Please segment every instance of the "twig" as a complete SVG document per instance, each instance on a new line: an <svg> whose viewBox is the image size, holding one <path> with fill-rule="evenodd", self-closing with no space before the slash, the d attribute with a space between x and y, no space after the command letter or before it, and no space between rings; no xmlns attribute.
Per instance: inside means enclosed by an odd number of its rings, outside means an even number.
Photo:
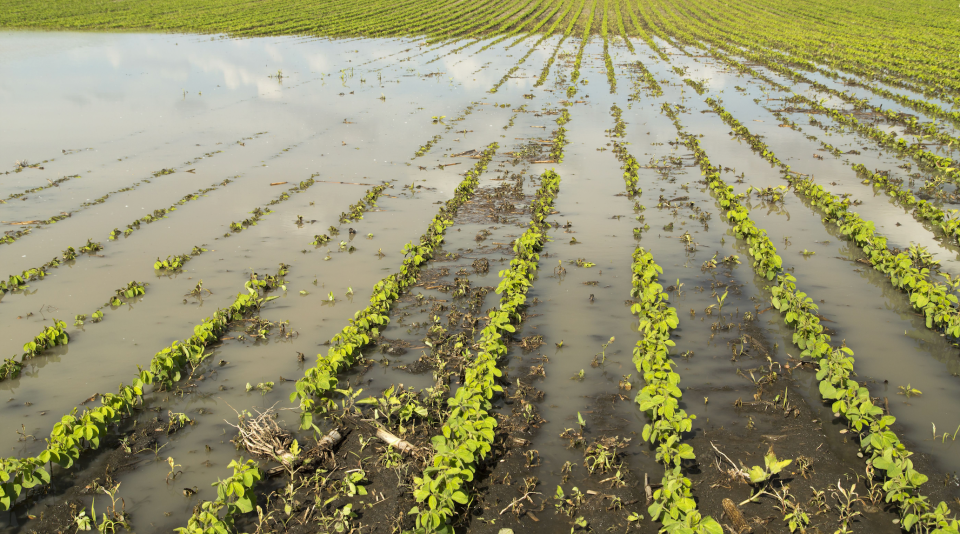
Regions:
<svg viewBox="0 0 960 534"><path fill-rule="evenodd" d="M506 511L512 508L521 501L526 500L530 502L531 504L535 504L533 500L529 496L533 494L541 494L538 492L527 492L522 496L516 499L509 505L501 511L499 515L503 515Z"/></svg>
<svg viewBox="0 0 960 534"><path fill-rule="evenodd" d="M729 474L743 478L745 480L749 480L749 478L745 472L740 468L725 454L720 451L711 440L711 445L715 451L729 462L733 466L732 470L728 471L728 475Z"/></svg>

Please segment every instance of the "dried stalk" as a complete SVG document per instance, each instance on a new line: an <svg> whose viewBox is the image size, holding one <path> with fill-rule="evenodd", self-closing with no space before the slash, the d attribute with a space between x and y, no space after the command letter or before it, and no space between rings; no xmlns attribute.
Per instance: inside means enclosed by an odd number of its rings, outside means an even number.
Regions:
<svg viewBox="0 0 960 534"><path fill-rule="evenodd" d="M279 426L273 416L273 409L271 408L263 412L259 412L258 416L252 419L241 417L238 425L231 425L238 429L240 443L252 454L259 457L275 459L286 467L291 468L297 457L288 450L292 440L291 436Z"/></svg>
<svg viewBox="0 0 960 534"><path fill-rule="evenodd" d="M376 433L377 437L396 449L405 454L412 454L417 451L417 447L393 434L388 432L382 428L378 428Z"/></svg>

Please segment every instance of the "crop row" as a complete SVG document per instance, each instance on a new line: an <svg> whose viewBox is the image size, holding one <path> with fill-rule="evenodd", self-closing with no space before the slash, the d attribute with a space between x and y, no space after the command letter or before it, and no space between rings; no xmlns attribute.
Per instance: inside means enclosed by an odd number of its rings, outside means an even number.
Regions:
<svg viewBox="0 0 960 534"><path fill-rule="evenodd" d="M56 257L40 266L24 270L18 275L9 275L6 281L0 281L0 293L4 293L25 287L29 281L44 279L48 270L59 267L62 262L75 260L78 254L90 254L103 250L103 245L88 239L87 243L76 248L70 247L63 251L60 257ZM151 223L167 216L168 212L176 210L178 206L197 199L202 195L232 182L229 177L219 183L187 195L169 207L156 210L153 213L137 219L127 225L127 229L121 232L118 228L109 233L109 240L115 240L121 235L128 236L134 231L140 228L142 223ZM177 260L168 258L168 264Z"/></svg>
<svg viewBox="0 0 960 534"><path fill-rule="evenodd" d="M675 364L669 356L670 347L676 346L671 339L671 331L680 324L675 308L669 306L669 297L658 280L663 271L655 262L652 254L639 246L633 252L631 297L635 299L630 311L639 319L638 331L642 334L633 351L633 361L645 384L634 400L651 421L643 426L642 434L643 440L656 446L656 460L664 465L665 471L661 487L653 493L654 502L647 508L652 520L662 522L663 531L671 533L684 532L700 534L722 534L723 530L719 523L710 516L704 517L699 513L691 492L692 483L683 473L682 461L696 459L692 446L681 442L683 432L690 432L696 416L680 408L682 393L679 374L674 371ZM639 165L624 145L614 142L614 153L623 165L626 193L632 197L642 193L637 186ZM636 227L633 234L640 235L641 229Z"/></svg>
<svg viewBox="0 0 960 534"><path fill-rule="evenodd" d="M0 237L0 244L10 244L14 242L24 236L30 233L31 227L26 228L17 230L5 231L2 237Z"/></svg>
<svg viewBox="0 0 960 534"><path fill-rule="evenodd" d="M626 46L631 53L635 54L636 51L625 28L621 8L621 0L614 0L614 5L617 27L621 35Z"/></svg>
<svg viewBox="0 0 960 534"><path fill-rule="evenodd" d="M552 148L550 154L550 159L557 163L562 163L564 155L564 147L567 143L565 135L566 133L565 124L571 119L567 109L563 109L556 120L559 127L554 133L554 137L552 141Z"/></svg>
<svg viewBox="0 0 960 534"><path fill-rule="evenodd" d="M252 512L256 504L256 495L253 490L262 477L258 464L252 460L243 461L232 460L227 467L233 470L233 475L224 480L219 480L211 485L217 488L217 498L212 501L205 501L195 508L194 512L188 520L187 526L174 529L179 534L229 534L236 531L234 523L236 514Z"/></svg>
<svg viewBox="0 0 960 534"><path fill-rule="evenodd" d="M604 0L604 16L601 25L601 35L603 39L603 54L606 73L611 94L616 93L616 77L613 63L609 51L609 42L607 28L607 5L610 0ZM614 4L618 4L618 0L614 0Z"/></svg>
<svg viewBox="0 0 960 534"><path fill-rule="evenodd" d="M824 221L836 224L843 235L847 236L866 253L869 260L876 270L887 275L894 286L908 294L913 308L924 316L927 328L936 329L945 333L952 342L960 336L960 313L957 308L958 299L951 289L943 284L930 280L931 264L925 262L921 254L899 252L895 254L887 248L887 239L876 235L873 223L862 219L858 214L848 211L849 200L840 198L807 179L794 179L792 183L796 191L804 196L825 214Z"/></svg>
<svg viewBox="0 0 960 534"><path fill-rule="evenodd" d="M455 515L457 506L468 504L467 486L474 478L479 465L489 454L495 436L496 418L490 414L494 395L503 390L495 381L502 374L496 365L507 352L504 336L515 331L515 325L521 321L521 310L525 307L526 295L536 275L540 251L546 241L548 225L545 221L559 188L560 176L549 170L542 173L540 186L531 205L531 219L529 227L514 243L515 257L511 260L509 268L499 273L500 281L496 290L500 296L500 307L489 312L486 326L481 332L476 355L471 360L468 352L463 384L458 388L454 398L448 400L450 411L439 435L432 438L433 456L420 477L415 477L414 497L419 504L409 512L416 515L417 533L453 533L450 521Z"/></svg>
<svg viewBox="0 0 960 534"><path fill-rule="evenodd" d="M508 1L499 2L495 0L482 4L485 8L482 13L478 11L476 18L453 17L453 24L444 32L435 32L429 33L432 37L431 42L438 42L442 40L458 40L465 33L475 28L484 26L488 29L509 18L516 5L524 6L529 4L529 0ZM488 35L497 33L487 31Z"/></svg>
<svg viewBox="0 0 960 534"><path fill-rule="evenodd" d="M634 63L635 67L642 75L634 80L634 91L628 100L636 101L640 99L640 92L644 87L651 92L653 96L658 97L662 96L663 92L662 88L653 75L640 60Z"/></svg>
<svg viewBox="0 0 960 534"><path fill-rule="evenodd" d="M234 234L239 233L250 227L258 225L259 221L265 216L274 212L269 207L263 208L258 207L251 211L251 216L239 221L233 221L228 226L231 232L223 234L223 238L227 238ZM271 204L284 201L290 198L288 193L284 192L278 198L271 201ZM198 250L195 246L194 250ZM158 262L160 261L158 257ZM154 265L156 266L156 261Z"/></svg>
<svg viewBox="0 0 960 534"><path fill-rule="evenodd" d="M864 54L864 43L862 37L854 37L848 33L834 33L825 40L815 43L809 40L810 29L794 31L798 24L779 24L774 36L769 34L770 22L756 19L758 13L743 14L739 7L715 13L711 8L698 5L706 2L691 2L669 8L686 21L698 22L703 17L707 32L718 35L742 48L783 49L789 54L775 52L779 61L799 64L835 79L839 78L838 74L816 66L826 65L853 73L864 78L906 88L930 96L936 96L951 104L955 104L957 99L948 95L960 91L960 85L955 79L958 70L953 60L957 52L944 54L941 45L931 49L926 43L950 33L936 30L927 33L926 38L916 39L917 32L931 29L927 24L910 27L903 15L910 10L901 10L889 29L880 30L884 36L883 42L873 44L874 49L868 56ZM855 16L864 24L872 26L877 23L874 12ZM908 46L890 46L890 39L897 34L909 40ZM817 32L821 31L825 26L817 24ZM902 56L913 56L909 61Z"/></svg>
<svg viewBox="0 0 960 534"><path fill-rule="evenodd" d="M928 200L916 197L908 188L903 187L902 180L891 179L888 173L881 171L871 171L861 163L852 163L848 162L853 170L868 183L884 189L891 198L894 203L910 213L916 220L929 223L960 244L960 220L956 219L956 214L946 212ZM797 131L803 131L798 125L779 112L772 113L785 125ZM819 141L822 147L838 158L842 154L838 149L827 143Z"/></svg>
<svg viewBox="0 0 960 534"><path fill-rule="evenodd" d="M644 9L644 4L641 2L634 2L626 0L628 15L635 30L635 34L639 36L647 45L653 51L664 61L669 62L669 59L660 47L657 45L639 22L634 11L635 6L641 11L641 15L646 21L646 15Z"/></svg>
<svg viewBox="0 0 960 534"><path fill-rule="evenodd" d="M12 244L21 238L30 234L34 228L38 228L44 225L50 225L70 217L72 212L68 213L62 213L43 220L32 221L31 224L35 224L37 226L27 226L18 230L6 231L0 239L0 244Z"/></svg>
<svg viewBox="0 0 960 534"><path fill-rule="evenodd" d="M708 91L705 85L702 81L699 81L688 78L684 78L683 80L686 84L694 89L698 94L698 95L702 95ZM683 76L681 71L678 75ZM674 67L674 70L677 70L677 67Z"/></svg>
<svg viewBox="0 0 960 534"><path fill-rule="evenodd" d="M415 154L414 158L411 158L411 160L415 159L416 157L420 157L426 154L432 147L441 137L439 134L433 136L430 140L418 149Z"/></svg>
<svg viewBox="0 0 960 534"><path fill-rule="evenodd" d="M538 12L522 20L520 24L515 25L514 29L498 38L489 42L477 51L476 54L480 54L489 48L496 45L505 40L514 37L522 31L532 22L538 22L529 31L525 36L508 46L508 48L529 37L534 34L556 14L564 5L564 1L545 2ZM544 14L549 8L551 11L548 15L544 16ZM544 34L549 36L552 32L549 31Z"/></svg>
<svg viewBox="0 0 960 534"><path fill-rule="evenodd" d="M110 232L109 237L110 240L115 240L122 236L127 237L135 231L140 229L142 223L150 224L166 217L169 212L177 210L177 206L181 206L191 201L196 200L210 192L226 185L232 183L233 179L227 178L222 181L209 187L199 189L195 192L186 195L175 203L168 207L154 210L153 213L140 218L127 225L125 230L121 231L117 228Z"/></svg>
<svg viewBox="0 0 960 534"><path fill-rule="evenodd" d="M612 104L610 110L615 122L614 128L606 131L612 137L624 137L626 125L622 118L622 109L615 104Z"/></svg>
<svg viewBox="0 0 960 534"><path fill-rule="evenodd" d="M341 224L357 220L362 219L362 213L368 209L376 206L376 201L390 183L386 183L372 187L365 192L364 197L355 204L351 205L351 211L342 213L339 220ZM335 226L331 226L326 234L319 234L315 235L311 244L315 246L321 246L330 242L331 238L339 234L339 230ZM342 242L341 247L346 246Z"/></svg>
<svg viewBox="0 0 960 534"><path fill-rule="evenodd" d="M827 107L804 96L795 93L791 98L792 100L805 103L815 110L825 114L837 122L852 128L862 136L872 139L882 146L889 146L900 154L906 154L910 156L919 164L931 170L935 170L953 183L960 184L960 170L958 170L957 162L948 157L940 156L923 149L921 143L909 144L903 137L898 137L895 132L886 133L873 126L861 122L851 115Z"/></svg>
<svg viewBox="0 0 960 534"><path fill-rule="evenodd" d="M949 288L943 284L930 280L930 267L907 253L900 252L895 254L889 250L886 239L875 234L873 222L862 219L858 214L847 211L851 200L837 197L807 179L801 179L789 173L789 166L783 164L769 148L714 100L708 97L707 102L732 129L739 136L747 140L753 148L765 159L781 167L787 180L791 182L796 192L809 200L825 214L824 222L836 223L842 234L847 236L866 253L871 263L876 270L888 276L891 284L909 295L911 304L915 310L923 314L928 328L935 328L945 333L953 339L960 337L960 311L957 306L958 300Z"/></svg>
<svg viewBox="0 0 960 534"><path fill-rule="evenodd" d="M233 476L225 480L219 480L211 485L217 487L217 499L203 502L195 509L186 526L176 529L181 534L229 533L234 531L235 515L250 512L256 504L255 486L262 477L257 462L250 460L245 462L234 461L228 466L234 470ZM389 310L389 295L377 293L378 289L384 289L395 275L376 284L370 306L356 314L351 323L366 328L367 342L378 334L377 328L369 328L370 324L386 325L388 319L386 314ZM357 205L363 205L361 212L376 205L376 200L389 185L385 183L368 189ZM496 149L495 143L485 151L483 160L477 163L478 167L486 166ZM348 326L333 340L341 343L347 339L343 336L356 328ZM314 237L314 244L319 245L327 243L331 238L326 235L319 235ZM382 307L383 317L376 317L372 310L374 306ZM301 418L308 429L312 424L312 416ZM332 385L328 392L335 388L336 378L332 378ZM292 402L297 396L296 392L291 397ZM394 300L400 295L393 294ZM303 399L300 407L304 406Z"/></svg>
<svg viewBox="0 0 960 534"><path fill-rule="evenodd" d="M643 334L633 350L633 360L645 383L635 400L651 422L644 425L642 436L644 440L656 446L656 459L666 467L661 487L654 492L654 501L648 508L652 520L662 522L664 533L687 532L701 534L722 534L723 528L710 516L702 517L691 494L691 482L682 472L682 461L696 459L692 446L680 442L682 433L691 431L696 416L680 408L682 392L679 386L680 376L673 369L675 363L669 358L669 349L676 344L670 338L670 332L680 324L675 308L669 307L667 295L657 280L663 269L655 263L650 252L638 246L633 255L631 296L636 300L630 311L639 318L639 331Z"/></svg>
<svg viewBox="0 0 960 534"><path fill-rule="evenodd" d="M475 17L452 17L453 23L442 31L437 31L429 32L431 39L427 41L429 45L444 40L456 40L471 29L477 24L487 24L491 26L497 22L498 18L514 6L514 4L526 5L531 0L519 0L519 2L507 1L499 2L495 1L479 4L482 8L477 13Z"/></svg>
<svg viewBox="0 0 960 534"><path fill-rule="evenodd" d="M136 189L142 185L151 183L151 179L143 179L130 185L107 193L102 196L95 199L82 202L79 207L67 212L62 212L46 219L33 221L30 222L36 226L27 228L14 232L5 234L0 240L0 244L7 244L12 243L24 236L30 234L31 230L46 225L50 225L69 218L74 214L83 210L105 202L112 196L121 193L132 191ZM165 168L150 174L155 178L175 173L175 169ZM220 151L212 153L207 153L203 157L208 157ZM192 161L196 161L202 157L198 157Z"/></svg>
<svg viewBox="0 0 960 534"><path fill-rule="evenodd" d="M448 10L429 10L427 1L417 0L393 9L386 13L382 12L377 13L377 6L375 2L358 2L332 10L325 6L329 11L328 16L313 24L313 32L335 31L343 35L385 36L406 30L425 33L450 20ZM414 14L431 13L425 17L413 17ZM296 10L298 6L290 4L289 9ZM483 6L474 6L478 9ZM305 26L311 25L308 21Z"/></svg>
<svg viewBox="0 0 960 534"><path fill-rule="evenodd" d="M187 366L196 369L207 356L206 349L222 337L232 321L237 321L259 309L262 304L277 297L261 297L261 291L283 284L283 276L288 272L282 263L276 275L261 279L255 276L245 283L246 293L240 293L230 307L219 310L195 327L193 335L183 341L176 341L154 355L147 370L139 367L137 377L128 385L120 385L117 394L108 393L100 395L101 407L86 408L78 415L76 409L64 416L53 427L45 449L32 458L0 458L0 509L10 510L24 490L49 483L54 463L69 470L84 450L97 449L110 426L119 422L141 404L146 386L152 384L157 391L166 390L179 380Z"/></svg>
<svg viewBox="0 0 960 534"><path fill-rule="evenodd" d="M932 102L911 98L889 90L881 86L873 84L862 84L861 86L866 88L872 92L881 96L885 97L932 117L948 119L955 124L960 124L960 112L954 111L946 111L938 105ZM960 96L954 100L954 105L960 102Z"/></svg>
<svg viewBox="0 0 960 534"><path fill-rule="evenodd" d="M316 428L313 422L315 412L323 412L334 407L334 401L328 397L333 394L338 383L337 374L353 365L364 347L377 337L389 321L388 314L391 306L408 287L416 282L422 263L429 259L434 248L442 242L445 229L452 223L452 217L461 205L471 198L480 176L495 153L498 146L494 142L485 151L473 169L465 174L465 178L447 203L431 223L418 246L409 244L404 247L405 259L399 274L392 274L375 284L370 306L356 313L349 325L331 339L332 345L326 358L319 355L315 366L307 370L304 377L299 380L290 398L291 402L298 401L301 409L301 427L305 429ZM251 511L256 502L255 485L260 480L259 467L253 460L243 464L236 462L230 466L235 470L233 482L219 481L212 484L218 487L218 499L201 503L189 520L187 527L178 529L181 534L205 534L211 532L232 532L235 515ZM220 490L233 488L233 493ZM318 398L324 400L317 405Z"/></svg>
<svg viewBox="0 0 960 534"><path fill-rule="evenodd" d="M476 26L470 33L462 37L458 33L454 33L445 37L447 39L459 39L457 38L469 39L485 32L494 26L498 26L498 30L501 30L505 20L509 20L515 15L532 4L531 10L535 9L542 0L536 0L536 3L531 0L522 0L506 4L508 5L515 4L515 6L508 10L506 6L500 13L488 18L485 24ZM463 30L461 33L468 30Z"/></svg>
<svg viewBox="0 0 960 534"><path fill-rule="evenodd" d="M536 49L536 45L533 45L527 52L518 62L517 64L510 68L492 88L487 92L492 93L496 93L501 86L508 81L511 77L529 57Z"/></svg>
<svg viewBox="0 0 960 534"><path fill-rule="evenodd" d="M584 49L588 41L592 27L595 12L596 0L592 0L587 21L584 27L584 31L581 37L581 43L574 61L573 70L571 74L571 84L576 84L580 74L579 67L580 69Z"/></svg>
<svg viewBox="0 0 960 534"><path fill-rule="evenodd" d="M269 206L276 205L291 198L290 192L296 194L304 191L316 183L314 178L318 175L315 174L286 191L282 192L278 197L268 202L264 208L258 207L251 211L252 216L238 222L232 222L228 225L231 232L223 234L224 239L257 224L262 217L272 212ZM179 272L187 262L194 257L208 251L200 246L194 246L190 253L169 256L165 259L157 258L153 265L154 269L161 272Z"/></svg>
<svg viewBox="0 0 960 534"><path fill-rule="evenodd" d="M574 1L571 1L564 13L559 16L551 26L544 34L519 61L518 64L511 68L489 92L495 93L519 67L532 53L536 48L550 36L574 5ZM534 87L541 85L546 78L548 72L560 47L564 41L569 35L583 7L585 0L580 0L580 6L576 14L571 20L553 53L546 63L537 82Z"/></svg>
<svg viewBox="0 0 960 534"><path fill-rule="evenodd" d="M939 71L939 75L923 74L919 85L908 82L903 78L903 71L896 73L896 55L914 50L918 42L912 34L909 38L912 46L889 47L890 35L898 33L895 29L884 30L884 47L876 51L870 68L849 60L859 53L863 42L862 38L853 38L848 34L834 34L826 41L813 45L806 40L812 28L819 33L825 26L820 23L820 15L816 16L816 26L810 25L799 31L790 31L801 26L794 18L795 14L783 13L779 16L791 18L787 23L783 18L779 23L768 20L756 10L744 12L740 5L732 9L719 9L710 2L704 1L678 3L664 0L657 7L657 12L664 13L661 22L668 17L677 19L685 27L699 26L702 39L708 40L723 40L728 42L727 46L744 50L761 49L777 55L780 62L803 62L812 67L816 64L824 64L840 68L864 77L903 87L930 95L945 97L944 92L955 90L956 83L941 69L944 65L953 71L956 67L950 63L936 67L929 66L929 52L910 62L910 68L921 65ZM849 21L854 24L873 25L875 12L863 15L863 21ZM839 76L825 69L816 69L835 79ZM844 51L839 55L833 55L840 45ZM789 54L774 52L777 48L787 50ZM770 28L777 28L773 35L769 33ZM790 38L784 39L784 34L790 34ZM902 22L898 20L897 25L902 27ZM839 23L838 27L849 27Z"/></svg>
<svg viewBox="0 0 960 534"><path fill-rule="evenodd" d="M705 46L693 35L684 29L688 26L681 21L676 26L669 18L665 18L660 21L669 32L681 42L697 47L707 54L735 69L742 74L748 74L758 79L762 80L773 87L781 91L789 91L789 88L766 75L742 63L722 52L719 47L709 47ZM662 54L662 59L669 64L669 58ZM681 48L680 50L689 56L693 56L688 52ZM682 77L684 73L679 73Z"/></svg>
<svg viewBox="0 0 960 534"><path fill-rule="evenodd" d="M485 20L492 14L503 8L506 3L498 0L489 2L472 4L465 6L461 4L460 11L463 16L472 20L464 20L455 16L453 11L449 9L433 10L429 9L429 2L423 1L412 2L401 9L397 9L386 22L382 19L373 24L375 17L368 17L361 22L370 29L363 31L379 36L384 36L399 33L421 34L428 37L426 43L431 46L442 39L444 35L464 29L478 20ZM419 9L419 13L428 13L421 18L413 16Z"/></svg>
<svg viewBox="0 0 960 534"><path fill-rule="evenodd" d="M791 69L778 57L771 58L769 52L748 52L739 52L749 59L762 64L768 68L793 80L798 83L806 83L819 92L835 96L851 104L858 110L867 109L883 116L889 121L902 125L913 131L920 132L947 145L960 145L960 139L940 130L935 123L922 123L918 119L890 109L884 110L879 106L871 105L867 99L859 99L845 92L834 89L827 86ZM922 107L916 103L914 107Z"/></svg>
<svg viewBox="0 0 960 534"><path fill-rule="evenodd" d="M951 517L949 507L942 502L934 506L920 494L920 486L928 479L913 468L909 452L890 427L896 421L892 415L884 415L884 409L874 404L868 390L852 379L854 362L853 351L844 345L833 347L815 312L817 306L806 294L797 290L796 278L785 272L782 259L764 230L758 228L750 217L749 210L740 204L738 195L721 178L721 167L712 165L696 137L683 129L674 107L665 103L661 109L674 123L683 142L694 154L704 176L737 236L748 244L754 270L760 275L774 283L770 286L771 303L784 317L786 324L794 329L793 342L801 351L801 357L811 359L818 363L817 377L821 395L826 402L830 402L832 411L843 417L860 442L860 446L876 476L882 479L886 502L899 506L902 526L908 531L944 534L957 531L960 523Z"/></svg>
<svg viewBox="0 0 960 534"><path fill-rule="evenodd" d="M553 34L556 28L565 18L567 14L575 3L575 0L569 0L569 4L562 14L554 19L557 13L563 5L566 5L568 0L565 0L557 2L549 14L540 18L536 25L530 29L529 34L535 34L550 20L555 20L546 31L542 32L548 36ZM522 38L511 44L508 48L513 47L524 39Z"/></svg>
<svg viewBox="0 0 960 534"><path fill-rule="evenodd" d="M18 377L23 367L22 361L35 357L45 350L68 343L69 337L66 331L66 323L53 318L53 326L48 326L38 335L31 341L24 344L23 348L24 352L19 361L14 357L6 359L0 367L0 381Z"/></svg>
<svg viewBox="0 0 960 534"><path fill-rule="evenodd" d="M38 267L23 270L19 275L9 275L7 280L0 280L0 294L27 288L28 281L41 280L48 274L47 270L59 267L63 262L67 262L75 260L79 254L93 254L103 249L102 243L94 242L89 237L86 243L77 248L69 247L63 251L60 256L56 256L49 261Z"/></svg>
<svg viewBox="0 0 960 534"><path fill-rule="evenodd" d="M625 183L627 195L631 197L642 194L642 189L638 185L639 178L638 171L641 165L637 161L627 150L625 146L614 141L613 146L614 155L622 162L623 176Z"/></svg>
<svg viewBox="0 0 960 534"><path fill-rule="evenodd" d="M48 188L57 187L63 183L75 178L80 178L82 175L69 175L48 182L48 184L27 189L19 193L10 194L6 199L0 199L0 204L5 204L7 201L25 197L26 195L41 191Z"/></svg>
<svg viewBox="0 0 960 534"><path fill-rule="evenodd" d="M76 2L60 1L55 9L18 3L0 11L0 27L27 28L112 29L151 29L157 31L179 31L228 34L236 36L279 35L373 36L378 37L427 36L427 43L489 36L505 38L524 32L552 34L542 29L549 20L557 20L557 11L566 0L489 0L474 3L452 0L407 0L392 3L381 0L367 0L346 4L325 0L309 2L297 0L280 5L273 3L252 5L229 0L213 4L190 1L186 4L163 0L155 5L127 5L106 11ZM620 0L604 7L607 16L617 16L617 29L624 38L628 39L620 8ZM184 9L190 9L191 17L180 16ZM572 22L582 24L578 12ZM628 11L633 17L633 6L628 2ZM634 27L642 34L642 29L635 22Z"/></svg>
<svg viewBox="0 0 960 534"><path fill-rule="evenodd" d="M652 32L657 37L658 37L666 43L675 46L670 36L663 32L660 28L654 21L654 17L660 13L658 7L644 2L636 2L636 5L643 21L644 26ZM649 36L645 41L658 55L664 61L669 63L669 58L661 48Z"/></svg>
<svg viewBox="0 0 960 534"><path fill-rule="evenodd" d="M955 215L949 214L927 200L915 196L908 190L902 187L901 182L891 180L887 174L871 171L861 164L856 163L851 166L858 174L876 186L884 188L887 192L899 205L908 210L913 210L912 214L919 220L928 221L944 233L953 238L954 242L960 244L960 222Z"/></svg>
<svg viewBox="0 0 960 534"><path fill-rule="evenodd" d="M388 182L372 187L365 192L364 197L354 204L350 206L349 211L341 213L339 220L340 224L361 220L364 212L372 208L376 207L376 201L385 189L390 186Z"/></svg>
<svg viewBox="0 0 960 534"><path fill-rule="evenodd" d="M534 87L538 87L545 83L551 67L554 62L557 55L558 54L563 43L567 36L563 36L555 47L553 52L546 62L541 71L541 73L534 85Z"/></svg>
<svg viewBox="0 0 960 534"><path fill-rule="evenodd" d="M700 37L717 46L743 56L787 77L795 81L809 84L817 90L840 98L852 104L858 109L869 109L884 116L889 120L899 123L933 137L946 144L958 144L957 139L939 130L934 123L921 123L915 118L887 109L871 105L866 99L858 99L846 93L829 87L791 69L788 65L793 65L809 71L818 72L834 79L839 77L836 73L826 70L812 63L765 48L755 49L755 43L740 36L726 36L727 41L735 41L735 45L731 46L711 36L709 28L704 30ZM888 97L902 104L937 117L960 119L960 114L953 112L947 113L935 104L902 96L880 87L874 88L871 83L863 86L882 96ZM710 49L701 45L693 35L677 26L685 28L702 25L697 22L695 18L687 17L675 26L670 23L665 22L666 27L685 41L709 52L717 58L723 55L716 53L716 49ZM785 89L782 85L776 84L780 89Z"/></svg>
<svg viewBox="0 0 960 534"><path fill-rule="evenodd" d="M432 220L417 246L411 243L404 246L403 251L405 258L399 272L388 276L375 284L369 306L357 312L349 325L333 337L326 356L318 355L316 365L308 369L303 377L297 381L295 390L290 397L290 402L299 401L301 412L301 428L308 429L313 427L314 412L323 412L335 405L330 396L334 391L338 382L337 375L352 366L360 355L363 348L379 335L380 330L389 322L388 312L401 293L415 283L423 263L431 258L436 247L442 243L445 230L453 223L452 217L460 207L472 197L480 177L499 146L494 142L485 149L481 158L466 175L452 196Z"/></svg>

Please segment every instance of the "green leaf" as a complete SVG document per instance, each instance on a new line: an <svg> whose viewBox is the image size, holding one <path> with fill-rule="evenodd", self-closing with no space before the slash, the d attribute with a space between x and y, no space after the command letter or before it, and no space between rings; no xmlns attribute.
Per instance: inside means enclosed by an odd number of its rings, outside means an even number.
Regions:
<svg viewBox="0 0 960 534"><path fill-rule="evenodd" d="M770 466L771 473L775 474L781 472L783 468L789 465L792 461L792 459L785 460L779 461Z"/></svg>
<svg viewBox="0 0 960 534"><path fill-rule="evenodd" d="M723 529L719 523L711 517L709 516L702 518L700 525L704 530L706 534L724 534Z"/></svg>
<svg viewBox="0 0 960 534"><path fill-rule="evenodd" d="M237 507L242 513L248 513L252 511L254 506L253 502L248 496L243 498L239 499L234 503Z"/></svg>
<svg viewBox="0 0 960 534"><path fill-rule="evenodd" d="M878 457L873 459L872 463L876 469L880 469L886 471L892 468L896 468L896 464L890 460L884 457Z"/></svg>
<svg viewBox="0 0 960 534"><path fill-rule="evenodd" d="M756 484L767 480L767 474L765 470L759 466L753 466L749 472L751 483Z"/></svg>
<svg viewBox="0 0 960 534"><path fill-rule="evenodd" d="M827 380L822 380L819 385L819 389L821 394L824 399L833 399L837 398L837 391L835 387Z"/></svg>

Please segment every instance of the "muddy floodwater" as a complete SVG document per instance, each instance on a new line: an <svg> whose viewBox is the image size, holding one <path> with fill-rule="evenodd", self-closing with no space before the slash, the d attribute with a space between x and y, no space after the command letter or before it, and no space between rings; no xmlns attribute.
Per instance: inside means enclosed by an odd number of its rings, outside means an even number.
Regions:
<svg viewBox="0 0 960 534"><path fill-rule="evenodd" d="M921 219L849 167L854 160L947 211L956 199L955 184L936 182L935 174L775 89L772 82L849 112L844 103L756 64L755 78L709 56L688 53L657 40L669 63L640 39L583 42L554 36L432 44L416 39L233 38L204 35L0 31L0 230L6 239L0 246L0 353L23 365L0 381L0 455L11 460L40 454L60 417L100 405L103 396L133 382L159 351L193 335L204 319L234 304L248 281L284 273L257 293L266 299L257 311L234 316L196 364L186 365L167 388L146 384L142 404L109 428L68 467L50 464L51 482L23 495L1 524L8 533L65 528L94 501L98 515L119 505L95 487L115 487L133 532L166 532L186 525L198 504L218 497L212 484L231 475L230 461L257 458L264 478L256 490L261 508L237 519L241 531L281 531L277 518L294 518L305 532L333 531L333 513L350 501L360 533L409 528L413 480L430 460L430 437L441 433L446 400L408 421L376 404L391 387L425 398L455 396L492 309L502 304L496 291L532 218L550 169L561 177L521 317L502 357L492 409L499 426L493 454L475 483L476 499L456 525L460 532L559 532L577 519L563 511L556 487L606 495L581 511L596 531L646 509L644 474L659 481L664 469L641 433L648 419L633 401L645 382L634 358L640 327L633 277L637 246L651 253L662 272L658 279L679 319L670 351L683 395L679 406L697 417L683 439L696 451L689 472L703 514L721 517L721 498L749 499L752 489L718 470L714 445L745 465L761 464L768 448L793 461L790 477L801 500L866 474L856 439L821 396L820 383L770 299L771 282L755 272L749 243L737 235L665 105L700 146L774 246L835 344L855 351L857 380L896 421L893 427L929 479L928 495L957 504L960 462L960 367L956 337L928 325L906 294L872 266L866 254L783 176L810 177L846 202L899 252L925 246L922 264L944 275L960 276L957 239ZM406 243L415 244L487 150L474 195L450 216L442 243L389 311L389 319L328 397L336 406L312 417L314 429L302 430L296 382L330 349L330 340L367 306L379 281L402 269ZM296 479L274 461L237 446L237 424L272 408L284 428L305 445L338 428L348 436L322 475L338 481L355 469L365 473L366 492L329 503L306 493L323 477ZM858 517L855 532L898 532L897 513L879 500ZM760 138L792 175L734 134L708 96ZM401 462L369 430L379 426L413 443L422 452ZM69 342L31 353L24 345L61 320ZM782 515L771 501L744 507L747 516L776 516L769 532L785 532ZM619 469L595 469L597 442L615 451ZM635 159L638 192L625 187L624 153ZM958 157L957 146L929 147L944 157ZM821 530L836 528L833 511L821 516ZM656 532L649 520L636 529Z"/></svg>

